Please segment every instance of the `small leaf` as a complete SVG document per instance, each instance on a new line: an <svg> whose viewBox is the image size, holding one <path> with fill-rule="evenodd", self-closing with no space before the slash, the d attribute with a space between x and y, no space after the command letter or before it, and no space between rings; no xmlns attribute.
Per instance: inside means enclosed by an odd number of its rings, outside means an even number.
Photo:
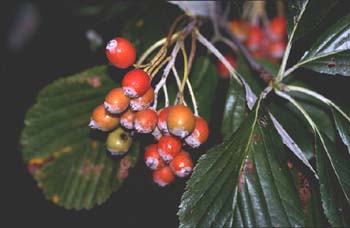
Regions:
<svg viewBox="0 0 350 228"><path fill-rule="evenodd" d="M316 145L315 149L317 154L316 160L317 164L317 170L319 175L320 189L323 209L331 225L335 227L348 227L350 224L349 216L350 210L348 202L344 195L340 186L339 185L339 180L336 173L340 171L342 182L344 181L348 182L349 180L348 163L346 164L347 159L343 160L345 155L340 151L335 148L335 144L326 136L323 134L319 136L325 141L326 146L322 143L319 137L316 138ZM333 170L337 166L337 171ZM346 190L348 195L349 189ZM331 159L328 158L331 156Z"/></svg>
<svg viewBox="0 0 350 228"><path fill-rule="evenodd" d="M264 113L258 115L256 106L236 132L229 135L222 144L213 148L201 157L187 185L179 210L180 226L185 227L222 227L239 225L248 226L302 226L303 217L296 189L289 174L286 162L281 163L279 153L283 153L284 148L282 142L277 140L276 133L271 127L272 123Z"/></svg>
<svg viewBox="0 0 350 228"><path fill-rule="evenodd" d="M214 10L217 10L217 5L220 3L213 1L170 1L168 2L176 5L180 8L187 14L191 16L196 16L211 17L212 13L216 11Z"/></svg>
<svg viewBox="0 0 350 228"><path fill-rule="evenodd" d="M236 80L231 79L226 98L225 106L222 125L221 130L222 128L222 133L223 135L227 135L232 132L235 132L243 122L247 115L247 108L245 98L245 92L242 86L239 85Z"/></svg>
<svg viewBox="0 0 350 228"><path fill-rule="evenodd" d="M332 107L332 112L336 126L338 133L341 139L346 146L348 150L348 151L350 155L350 121L347 119L336 110L333 108Z"/></svg>
<svg viewBox="0 0 350 228"><path fill-rule="evenodd" d="M350 14L341 19L325 32L303 56L300 61L297 65L306 67L318 72L322 73L333 74L331 75L338 74L345 76L350 76Z"/></svg>
<svg viewBox="0 0 350 228"><path fill-rule="evenodd" d="M20 142L24 159L28 164L29 170L33 175L39 186L43 191L46 197L55 203L64 207L77 209L90 208L107 200L113 191L117 190L128 173L128 168L133 167L136 162L138 154L138 143L134 144L127 155L121 158L114 159L109 156L104 144L105 134L96 134L89 129L88 124L92 109L102 102L105 95L115 84L108 76L107 67L103 66L93 68L70 77L60 79L45 87L40 93L37 99L37 103L29 110L26 116L25 125Z"/></svg>

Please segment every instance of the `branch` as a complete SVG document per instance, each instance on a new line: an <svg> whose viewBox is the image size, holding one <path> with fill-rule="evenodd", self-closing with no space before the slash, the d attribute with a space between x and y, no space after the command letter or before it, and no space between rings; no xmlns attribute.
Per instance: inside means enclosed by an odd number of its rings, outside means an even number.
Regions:
<svg viewBox="0 0 350 228"><path fill-rule="evenodd" d="M263 81L267 83L273 79L273 76L262 66L257 62L246 48L238 38L234 35L226 22L226 21L221 18L219 18L218 23L220 28L222 28L230 37L233 42L238 48L242 53L245 58L252 69L257 72L259 76Z"/></svg>

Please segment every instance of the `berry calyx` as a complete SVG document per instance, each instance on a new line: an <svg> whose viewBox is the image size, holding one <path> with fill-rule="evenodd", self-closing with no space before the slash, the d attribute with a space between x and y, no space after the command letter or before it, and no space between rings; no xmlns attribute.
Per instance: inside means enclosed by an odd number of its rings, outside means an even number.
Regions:
<svg viewBox="0 0 350 228"><path fill-rule="evenodd" d="M116 67L124 69L130 66L135 62L136 56L136 51L133 45L126 39L120 37L116 37L108 42L105 53L110 63Z"/></svg>
<svg viewBox="0 0 350 228"><path fill-rule="evenodd" d="M122 155L126 153L129 149L132 143L132 138L129 132L125 131L123 128L119 127L113 131L108 135L106 143L107 149L112 155Z"/></svg>
<svg viewBox="0 0 350 228"><path fill-rule="evenodd" d="M156 126L152 132L151 134L154 136L155 140L159 141L162 136L162 133L157 126Z"/></svg>
<svg viewBox="0 0 350 228"><path fill-rule="evenodd" d="M126 110L128 111L126 111L122 114L120 118L120 122L121 126L122 126L127 129L130 129L128 130L134 129L134 122L136 114L136 113L129 109Z"/></svg>
<svg viewBox="0 0 350 228"><path fill-rule="evenodd" d="M146 166L150 168L151 170L155 170L165 166L165 163L161 157L158 152L158 148L157 144L152 144L148 146L147 146L145 150L144 159Z"/></svg>
<svg viewBox="0 0 350 228"><path fill-rule="evenodd" d="M154 99L155 93L154 95L154 91L152 87L149 87L145 94L137 98L134 98L130 100L130 106L133 111L140 111L146 109L150 106Z"/></svg>
<svg viewBox="0 0 350 228"><path fill-rule="evenodd" d="M268 32L269 36L272 41L283 40L286 34L286 21L284 17L276 17L271 20L268 28Z"/></svg>
<svg viewBox="0 0 350 228"><path fill-rule="evenodd" d="M120 121L120 118L117 116L110 113L105 109L104 105L99 105L93 110L90 121L89 126L93 129L97 129L103 131L108 131L112 130L118 126Z"/></svg>
<svg viewBox="0 0 350 228"><path fill-rule="evenodd" d="M153 173L153 181L160 186L163 187L171 183L175 180L175 176L171 169L170 170L169 166L165 166L157 170L154 170Z"/></svg>
<svg viewBox="0 0 350 228"><path fill-rule="evenodd" d="M130 99L129 97L125 96L125 95L122 88L115 88L110 91L105 98L104 105L107 111L114 114L119 114L126 110L129 105Z"/></svg>
<svg viewBox="0 0 350 228"><path fill-rule="evenodd" d="M255 52L259 50L262 44L262 43L264 36L262 31L259 26L252 26L250 30L249 31L246 42L246 44L248 48L251 52Z"/></svg>
<svg viewBox="0 0 350 228"><path fill-rule="evenodd" d="M177 138L173 136L162 136L159 141L158 144L158 151L159 155L163 158L164 161L168 163L170 161L181 151L182 145L181 141Z"/></svg>
<svg viewBox="0 0 350 228"><path fill-rule="evenodd" d="M124 76L124 77L122 81L123 90L125 94L126 95L131 98L136 98L141 96L145 94L149 88L151 83L149 75L147 73L140 69L134 69L130 71Z"/></svg>
<svg viewBox="0 0 350 228"><path fill-rule="evenodd" d="M171 106L169 106L164 108L159 111L158 112L158 121L157 125L159 129L163 134L168 135L169 135L169 132L167 126L167 120L168 114L170 110Z"/></svg>
<svg viewBox="0 0 350 228"><path fill-rule="evenodd" d="M221 76L223 78L229 78L230 74L230 73L226 66L220 61L217 64L217 69L219 76ZM231 55L224 55L225 58L234 69L237 66L236 59Z"/></svg>
<svg viewBox="0 0 350 228"><path fill-rule="evenodd" d="M196 119L195 127L191 134L185 138L185 143L193 148L197 148L207 140L209 135L209 128L207 122L202 118L197 116Z"/></svg>
<svg viewBox="0 0 350 228"><path fill-rule="evenodd" d="M167 127L170 133L181 138L183 138L190 134L193 130L195 126L195 117L191 109L183 105L176 105L171 107L168 114L167 119Z"/></svg>
<svg viewBox="0 0 350 228"><path fill-rule="evenodd" d="M149 108L136 113L134 126L137 132L142 133L150 133L155 129L157 122L157 116L156 112L152 109Z"/></svg>
<svg viewBox="0 0 350 228"><path fill-rule="evenodd" d="M175 174L176 176L181 177L185 177L189 175L192 171L193 167L193 162L188 152L186 152L182 150L170 163L170 165L169 165L171 169Z"/></svg>

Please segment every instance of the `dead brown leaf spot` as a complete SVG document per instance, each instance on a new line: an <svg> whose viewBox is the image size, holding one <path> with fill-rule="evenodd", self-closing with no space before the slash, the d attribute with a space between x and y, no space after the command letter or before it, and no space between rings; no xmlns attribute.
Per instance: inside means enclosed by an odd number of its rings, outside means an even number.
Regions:
<svg viewBox="0 0 350 228"><path fill-rule="evenodd" d="M334 67L338 64L336 64L336 60L333 56L327 63L327 66L330 68Z"/></svg>
<svg viewBox="0 0 350 228"><path fill-rule="evenodd" d="M254 134L252 139L254 144L256 144L262 140L262 139L261 135L255 134Z"/></svg>
<svg viewBox="0 0 350 228"><path fill-rule="evenodd" d="M240 193L243 189L245 182L245 176L243 171L242 171L239 176L238 185L238 190Z"/></svg>
<svg viewBox="0 0 350 228"><path fill-rule="evenodd" d="M307 215L308 211L307 210L307 204L311 196L311 191L309 182L305 176L300 172L298 172L298 180L299 184L298 188L299 198L300 198L303 209L304 214Z"/></svg>
<svg viewBox="0 0 350 228"><path fill-rule="evenodd" d="M119 168L117 174L117 179L120 181L124 180L128 175L129 169L131 166L132 165L131 158L129 155L125 155L120 161Z"/></svg>
<svg viewBox="0 0 350 228"><path fill-rule="evenodd" d="M58 204L59 200L59 196L56 194L55 193L52 197L52 201L54 204Z"/></svg>
<svg viewBox="0 0 350 228"><path fill-rule="evenodd" d="M293 169L293 165L294 166L292 161L290 160L288 160L287 163L287 165L289 169Z"/></svg>

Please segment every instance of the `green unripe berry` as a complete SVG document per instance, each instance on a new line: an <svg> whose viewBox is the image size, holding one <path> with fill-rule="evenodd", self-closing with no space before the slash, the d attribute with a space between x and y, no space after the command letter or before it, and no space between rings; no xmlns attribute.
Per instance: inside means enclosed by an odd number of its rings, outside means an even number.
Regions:
<svg viewBox="0 0 350 228"><path fill-rule="evenodd" d="M122 155L126 153L129 149L132 143L132 138L129 132L125 131L124 129L119 127L113 131L108 135L106 143L107 149L112 155Z"/></svg>

